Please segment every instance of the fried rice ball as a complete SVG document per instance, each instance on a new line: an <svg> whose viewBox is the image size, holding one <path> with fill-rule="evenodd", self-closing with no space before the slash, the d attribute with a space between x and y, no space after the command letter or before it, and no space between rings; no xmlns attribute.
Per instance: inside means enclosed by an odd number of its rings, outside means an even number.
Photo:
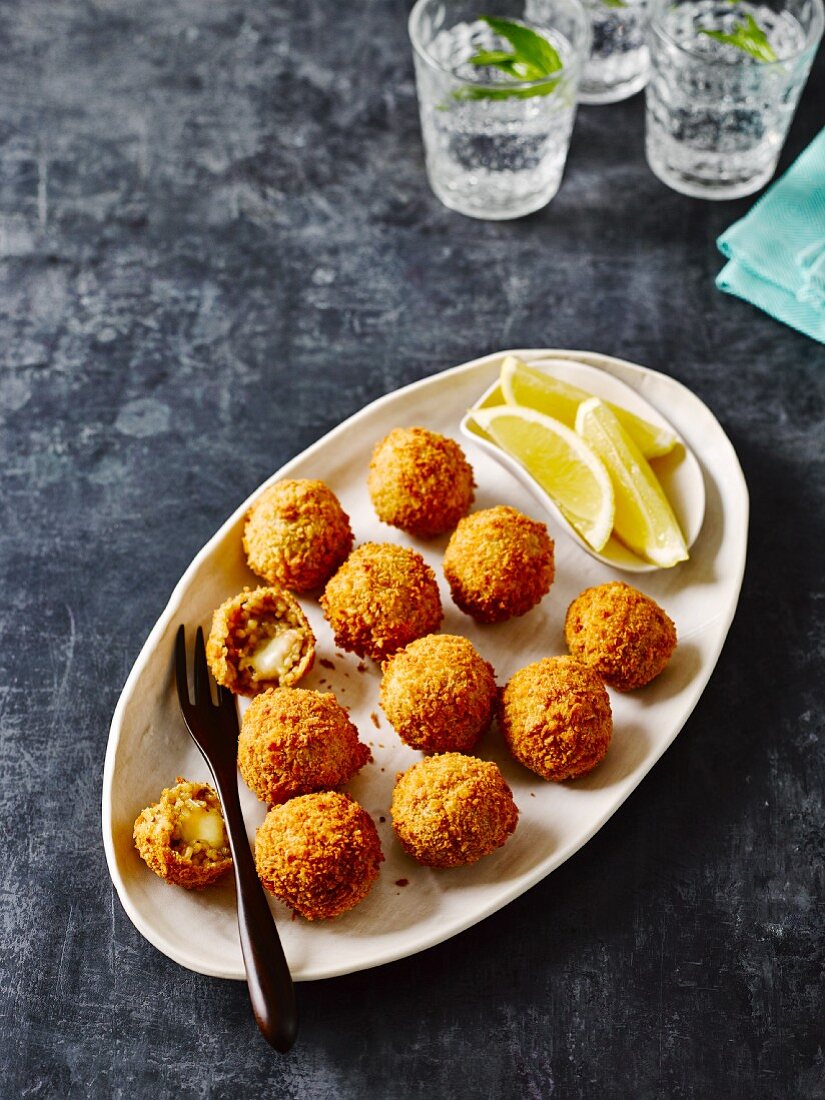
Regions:
<svg viewBox="0 0 825 1100"><path fill-rule="evenodd" d="M292 595L283 589L273 586L244 591L226 601L214 612L211 630L206 647L207 662L217 683L235 693L251 696L272 687L293 685L311 668L314 661L315 638L303 611Z"/></svg>
<svg viewBox="0 0 825 1100"><path fill-rule="evenodd" d="M209 784L188 782L181 777L177 777L175 786L162 790L159 801L144 809L135 821L133 835L137 851L152 871L167 882L192 890L199 890L216 882L230 870L232 862L220 804L217 794Z"/></svg>
<svg viewBox="0 0 825 1100"><path fill-rule="evenodd" d="M321 480L287 479L279 481L266 489L250 508L244 528L243 543L250 569L271 584L277 584L301 593L310 591L323 585L348 556L354 542L349 520L335 495Z"/></svg>
<svg viewBox="0 0 825 1100"><path fill-rule="evenodd" d="M612 714L609 698L601 680L590 667L570 657L551 657L529 665L514 674L501 694L499 720L505 740L513 756L526 767L547 780L561 781L582 776L594 768L606 755L612 736Z"/></svg>
<svg viewBox="0 0 825 1100"><path fill-rule="evenodd" d="M538 604L550 588L554 578L554 545L545 525L508 506L499 505L470 515L460 521L447 546L442 563L454 601L460 609L481 623L493 623L524 614Z"/></svg>
<svg viewBox="0 0 825 1100"><path fill-rule="evenodd" d="M453 752L423 758L398 777L392 799L391 812L395 833L406 852L418 862L431 867L450 868L473 863L502 846L517 826L518 811L509 788L496 764Z"/></svg>
<svg viewBox="0 0 825 1100"><path fill-rule="evenodd" d="M359 740L358 731L332 693L324 693L295 687L268 689L255 697L243 716L238 745L238 764L243 779L259 799L270 804L282 803L293 796L336 787L350 780L372 757L369 748Z"/></svg>
<svg viewBox="0 0 825 1100"><path fill-rule="evenodd" d="M268 891L310 921L333 918L352 908L366 897L378 875L383 856L376 828L369 814L356 802L343 794L331 790L299 796L271 809L256 834L255 856L258 875Z"/></svg>
<svg viewBox="0 0 825 1100"><path fill-rule="evenodd" d="M647 684L663 671L673 654L677 641L674 623L656 602L635 588L623 582L611 582L584 590L569 606L565 623L565 640L572 655L593 668L605 682L620 692L630 691Z"/></svg>
<svg viewBox="0 0 825 1100"><path fill-rule="evenodd" d="M419 553L411 549L388 543L365 543L355 550L328 583L320 602L339 647L381 661L418 637L436 631L443 616L436 577Z"/></svg>
<svg viewBox="0 0 825 1100"><path fill-rule="evenodd" d="M400 738L410 747L429 753L469 751L489 725L494 711L497 695L493 668L480 655L467 638L447 634L430 634L411 643L384 663L380 692L380 704Z"/></svg>
<svg viewBox="0 0 825 1100"><path fill-rule="evenodd" d="M467 514L474 497L473 472L460 446L454 440L420 427L394 429L375 446L369 467L368 488L373 505L380 520L418 537L429 538L453 529L461 517Z"/></svg>

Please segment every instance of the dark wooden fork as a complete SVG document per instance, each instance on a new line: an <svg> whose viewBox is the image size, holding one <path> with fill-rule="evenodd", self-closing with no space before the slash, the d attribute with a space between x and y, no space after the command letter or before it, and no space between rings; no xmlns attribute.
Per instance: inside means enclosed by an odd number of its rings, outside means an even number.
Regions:
<svg viewBox="0 0 825 1100"><path fill-rule="evenodd" d="M285 1053L292 1047L297 1034L298 1019L294 987L277 930L256 870L242 815L238 793L236 764L239 729L234 698L228 690L218 687L218 704L213 703L202 628L197 631L194 664L194 705L189 699L185 630L182 624L177 631L175 651L176 682L181 711L188 730L210 769L222 807L235 875L239 932L252 1009L261 1032L274 1049Z"/></svg>

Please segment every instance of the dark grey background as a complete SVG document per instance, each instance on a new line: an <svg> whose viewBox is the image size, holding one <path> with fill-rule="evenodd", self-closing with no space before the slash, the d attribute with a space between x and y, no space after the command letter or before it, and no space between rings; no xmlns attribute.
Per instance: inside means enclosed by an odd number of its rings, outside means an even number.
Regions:
<svg viewBox="0 0 825 1100"><path fill-rule="evenodd" d="M3 855L0 931L3 1097L115 1096L444 1097L821 1097L823 1093L823 716L825 484L825 349L713 288L721 260L713 241L750 204L693 202L662 187L643 163L643 100L580 111L562 191L545 212L514 224L478 224L442 209L425 184L403 2L296 0L5 0L0 8L0 556L0 706ZM528 894L474 929L415 958L354 976L300 987L303 1033L289 1058L273 1055L256 1035L243 986L193 975L167 960L136 933L113 894L100 841L101 770L111 714L129 668L185 565L235 506L279 465L371 399L413 380L503 346L596 348L648 364L687 383L715 410L738 450L752 494L750 559L739 611L714 677L682 735L628 803L582 852ZM794 123L782 166L811 140L825 117L821 60Z"/></svg>

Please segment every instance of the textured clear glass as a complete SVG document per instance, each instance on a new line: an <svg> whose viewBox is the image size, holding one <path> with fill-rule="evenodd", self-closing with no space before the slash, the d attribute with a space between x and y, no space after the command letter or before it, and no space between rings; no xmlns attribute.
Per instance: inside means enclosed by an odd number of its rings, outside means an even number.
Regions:
<svg viewBox="0 0 825 1100"><path fill-rule="evenodd" d="M780 0L754 3L744 0L653 0L650 30L651 74L646 93L646 156L653 173L675 190L697 197L721 199L741 197L760 189L772 176L823 30L823 0ZM757 21L779 60L765 63L730 45L719 42L701 32L707 28L729 33L749 15Z"/></svg>
<svg viewBox="0 0 825 1100"><path fill-rule="evenodd" d="M535 211L548 203L560 186L574 119L581 64L589 45L589 23L579 0L498 0L486 14L522 23L544 36L558 51L563 67L556 82L517 82L494 68L474 66L468 60L480 49L511 49L479 16L479 4L447 0L418 0L410 16L410 36L413 44L417 86L428 177L434 192L445 205L468 216L493 220L512 219Z"/></svg>
<svg viewBox="0 0 825 1100"><path fill-rule="evenodd" d="M592 43L589 57L584 67L578 100L585 104L604 104L626 99L644 87L649 75L649 56L647 42L648 0L584 0L591 21Z"/></svg>

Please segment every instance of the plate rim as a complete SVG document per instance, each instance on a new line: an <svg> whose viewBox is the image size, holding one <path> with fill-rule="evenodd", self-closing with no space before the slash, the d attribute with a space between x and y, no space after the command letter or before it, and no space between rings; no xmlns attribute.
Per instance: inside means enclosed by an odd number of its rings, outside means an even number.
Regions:
<svg viewBox="0 0 825 1100"><path fill-rule="evenodd" d="M295 981L311 981L347 975L402 959L433 947L481 922L535 886L582 848L622 806L677 737L697 705L717 665L738 606L746 563L750 505L748 489L736 450L715 415L695 393L673 376L609 354L581 349L518 348L497 351L430 374L387 393L366 404L285 463L266 479L232 512L196 554L179 579L138 654L120 692L110 725L104 762L101 797L101 822L104 848L109 874L125 913L140 934L167 957L186 968L206 976L243 981L246 975L221 966L209 967L156 934L133 903L117 865L112 826L112 790L115 760L126 706L150 656L180 608L183 591L206 557L267 485L289 474L291 466L310 457L348 429L352 422L377 411L400 396L424 388L436 380L481 370L509 354L528 359L571 356L611 373L614 365L639 379L651 375L662 379L699 404L714 425L729 451L730 473L735 476L737 493L742 509L742 522L735 536L735 595L719 635L707 675L690 697L680 723L668 742L646 762L646 766L620 800L597 818L595 823L553 856L549 867L538 864L531 873L518 880L516 887L496 895L490 903L474 909L470 917L421 943L399 951L391 948L379 953L366 964L326 967L322 972L305 974Z"/></svg>

